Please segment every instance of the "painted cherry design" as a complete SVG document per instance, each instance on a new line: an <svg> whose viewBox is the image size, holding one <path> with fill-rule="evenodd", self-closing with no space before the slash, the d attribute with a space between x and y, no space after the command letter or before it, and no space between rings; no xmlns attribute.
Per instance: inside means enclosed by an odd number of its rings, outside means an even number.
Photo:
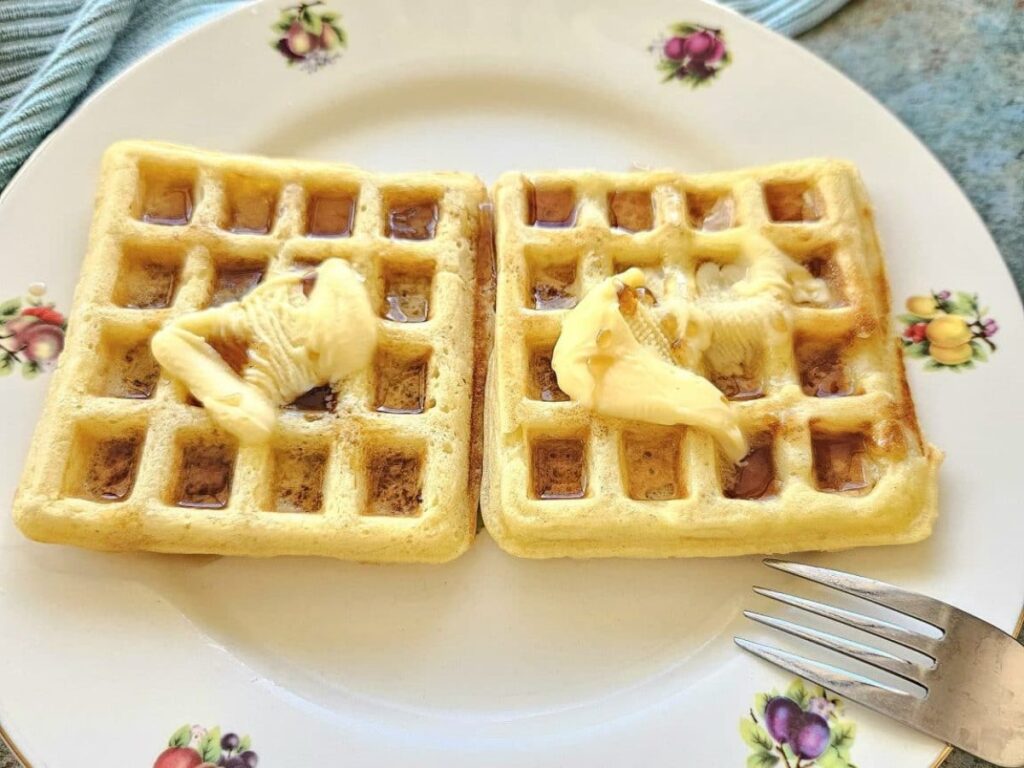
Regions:
<svg viewBox="0 0 1024 768"><path fill-rule="evenodd" d="M196 768L203 763L203 758L197 751L189 747L169 747L162 752L157 758L154 764L153 768Z"/></svg>

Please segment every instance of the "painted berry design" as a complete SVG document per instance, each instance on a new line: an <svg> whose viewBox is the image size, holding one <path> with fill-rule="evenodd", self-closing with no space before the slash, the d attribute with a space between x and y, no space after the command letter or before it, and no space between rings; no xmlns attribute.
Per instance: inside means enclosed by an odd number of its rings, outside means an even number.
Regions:
<svg viewBox="0 0 1024 768"><path fill-rule="evenodd" d="M257 753L251 749L251 741L248 735L242 736L230 732L222 735L219 727L208 729L198 725L185 724L171 735L166 749L158 755L153 768L257 768L259 760Z"/></svg>
<svg viewBox="0 0 1024 768"><path fill-rule="evenodd" d="M663 82L678 81L694 86L708 83L715 78L731 59L722 30L686 22L670 25L667 33L653 42L648 49L658 57L657 69L664 74Z"/></svg>
<svg viewBox="0 0 1024 768"><path fill-rule="evenodd" d="M991 338L1000 330L997 321L987 315L989 309L980 306L977 294L944 290L910 297L906 302L907 313L898 317L905 326L900 338L907 356L925 359L926 370L951 369L957 371L973 368L976 361L984 362L998 348Z"/></svg>
<svg viewBox="0 0 1024 768"><path fill-rule="evenodd" d="M774 766L785 768L857 768L851 760L850 753L856 730L854 723L842 717L842 700L829 695L823 688L806 686L799 678L782 694L776 691L758 694L747 716L741 720L739 725L741 737L751 750L746 763L752 768L770 768Z"/></svg>
<svg viewBox="0 0 1024 768"><path fill-rule="evenodd" d="M347 44L347 38L340 24L340 14L325 7L321 1L300 4L284 9L272 28L277 36L270 44L287 59L289 65L297 65L302 69L311 73L339 58L341 51Z"/></svg>
<svg viewBox="0 0 1024 768"><path fill-rule="evenodd" d="M44 301L46 288L41 282L30 285L25 297L14 298L0 304L0 376L11 374L18 367L27 379L55 367L59 356L64 347L66 320L53 304Z"/></svg>

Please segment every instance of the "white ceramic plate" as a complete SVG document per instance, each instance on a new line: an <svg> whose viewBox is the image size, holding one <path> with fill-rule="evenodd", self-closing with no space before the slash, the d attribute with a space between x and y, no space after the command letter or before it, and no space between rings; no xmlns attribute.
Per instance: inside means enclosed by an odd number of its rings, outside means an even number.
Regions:
<svg viewBox="0 0 1024 768"><path fill-rule="evenodd" d="M350 43L333 62L311 57L292 66L270 44L281 3L268 2L238 10L152 55L85 104L27 163L0 203L1 301L43 281L58 309L68 307L85 245L98 161L105 145L122 138L166 139L219 149L352 162L375 169L462 169L493 180L502 169L588 166L618 170L637 164L701 171L820 155L849 157L860 166L876 205L896 303L931 289L976 292L1000 325L996 351L969 370L925 370L926 359L907 359L924 431L949 455L941 473L942 520L925 544L809 558L900 583L951 601L1010 631L1018 619L1024 587L1017 406L1024 362L1024 322L1015 289L989 236L961 192L923 147L870 97L801 48L726 11L692 0L635 3L578 1L508 3L329 0ZM667 562L530 562L505 556L484 533L466 557L443 567L372 567L309 559L268 560L100 554L28 542L4 515L0 523L0 723L29 765L150 765L184 722L249 735L262 766L344 765L491 766L637 765L740 766L757 750L742 741L739 727L756 693L789 686L789 677L735 649L733 634L760 635L739 616L757 582L802 588L767 571L756 558ZM857 725L847 756L859 766L930 766L942 746L854 706L828 720L832 733ZM45 390L45 377L25 380L16 373L0 381L3 411L0 451L0 498L11 499ZM662 82L660 43L678 21L716 28L730 58L696 89L692 77ZM717 56L715 40L705 35L685 44L697 62ZM162 766L191 766L195 761L180 751ZM800 765L836 768L835 756Z"/></svg>

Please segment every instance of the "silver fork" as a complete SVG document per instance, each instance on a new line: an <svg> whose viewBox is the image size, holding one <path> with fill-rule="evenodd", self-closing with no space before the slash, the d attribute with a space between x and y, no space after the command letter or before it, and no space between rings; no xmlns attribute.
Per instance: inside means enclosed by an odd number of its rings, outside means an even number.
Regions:
<svg viewBox="0 0 1024 768"><path fill-rule="evenodd" d="M758 612L743 611L748 618L878 668L925 688L923 698L871 679L773 647L736 637L735 642L747 651L853 701L1000 766L1024 767L1024 646L994 626L948 604L882 582L835 570L766 558L765 565L872 602L931 625L942 633L939 639L882 620L766 588L754 587L756 593L924 654L932 661L922 665L889 652Z"/></svg>

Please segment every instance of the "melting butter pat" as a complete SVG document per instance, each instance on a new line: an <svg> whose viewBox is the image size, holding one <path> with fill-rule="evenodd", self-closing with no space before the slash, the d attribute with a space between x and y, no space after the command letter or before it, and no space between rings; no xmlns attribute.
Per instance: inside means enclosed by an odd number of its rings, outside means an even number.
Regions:
<svg viewBox="0 0 1024 768"><path fill-rule="evenodd" d="M313 387L337 381L369 365L377 345L377 324L362 278L342 259L331 259L320 265L311 291L306 295L301 274L285 275L270 279L239 301L182 316L171 321L155 334L151 344L154 357L171 376L181 380L205 407L215 422L244 443L266 442L274 431L278 407L290 402ZM249 339L248 363L240 374L234 371L209 342L220 339Z"/></svg>
<svg viewBox="0 0 1024 768"><path fill-rule="evenodd" d="M588 292L581 302L567 314L552 356L552 365L560 388L572 399L601 415L662 425L684 424L707 431L717 440L730 461L739 461L747 452L747 445L736 418L723 394L708 380L674 363L670 344L642 304L637 301L636 290L645 284L642 270L633 268L603 282Z"/></svg>

